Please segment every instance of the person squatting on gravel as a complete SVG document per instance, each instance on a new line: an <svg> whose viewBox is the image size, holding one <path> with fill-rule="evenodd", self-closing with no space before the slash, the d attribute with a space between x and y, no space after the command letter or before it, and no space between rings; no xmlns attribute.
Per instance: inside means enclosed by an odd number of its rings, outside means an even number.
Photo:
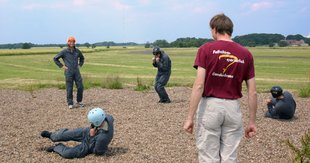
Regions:
<svg viewBox="0 0 310 163"><path fill-rule="evenodd" d="M294 117L296 106L295 100L293 99L292 94L286 91L284 93L280 86L273 86L270 91L272 95L272 98L267 99L267 107L268 109L266 113L265 112L265 117L267 117L277 119L290 119Z"/></svg>
<svg viewBox="0 0 310 163"><path fill-rule="evenodd" d="M82 143L74 147L68 147L61 143L50 147L45 150L48 152L55 152L65 158L71 159L72 158L80 158L92 153L96 155L102 155L108 150L108 145L111 141L113 137L114 130L113 125L114 120L112 116L106 113L100 108L94 108L88 112L88 120L91 124L91 127L72 129L74 130L62 129L55 132L43 131L41 133L41 137L48 138L54 142L65 141L76 141Z"/></svg>
<svg viewBox="0 0 310 163"><path fill-rule="evenodd" d="M59 68L63 68L64 70L66 85L67 98L67 102L69 109L73 109L73 82L75 82L77 89L77 102L81 108L82 107L85 106L84 105L82 101L83 97L83 84L82 79L79 68L82 67L84 63L84 57L81 51L75 47L76 40L74 37L70 36L67 41L67 48L63 50L59 53L53 59L55 63ZM63 59L64 65L58 60L61 58Z"/></svg>
<svg viewBox="0 0 310 163"><path fill-rule="evenodd" d="M190 106L187 118L184 124L184 130L192 134L194 125L193 121L196 112L196 144L198 149L199 162L211 162L215 163L222 162L237 162L237 151L243 132L243 124L239 98L242 98L242 82L246 81L248 93L249 115L249 120L248 125L245 129L245 137L250 138L256 134L256 124L255 124L257 105L257 99L253 57L247 49L232 41L231 37L233 30L233 24L230 18L223 14L217 14L210 21L211 32L214 40L203 45L198 50L194 65L197 70L197 76L194 83L190 100Z"/></svg>
<svg viewBox="0 0 310 163"><path fill-rule="evenodd" d="M164 87L168 82L171 74L171 61L168 55L158 47L154 47L153 50L153 54L154 56L152 60L152 65L158 69L155 81L155 89L160 98L159 103L170 103L171 101Z"/></svg>

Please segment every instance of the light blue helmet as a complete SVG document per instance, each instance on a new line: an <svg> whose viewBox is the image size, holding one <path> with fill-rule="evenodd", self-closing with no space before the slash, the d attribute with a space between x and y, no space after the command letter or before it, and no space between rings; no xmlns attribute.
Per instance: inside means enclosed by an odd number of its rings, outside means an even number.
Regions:
<svg viewBox="0 0 310 163"><path fill-rule="evenodd" d="M99 127L105 119L106 117L105 111L104 113L103 109L99 108L94 108L88 112L88 117L87 115L89 123L93 124L95 127Z"/></svg>

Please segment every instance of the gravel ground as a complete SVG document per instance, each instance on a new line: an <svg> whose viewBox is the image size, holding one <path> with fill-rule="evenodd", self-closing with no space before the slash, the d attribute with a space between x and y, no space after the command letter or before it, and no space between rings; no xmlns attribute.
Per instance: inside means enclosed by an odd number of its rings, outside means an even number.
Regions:
<svg viewBox="0 0 310 163"><path fill-rule="evenodd" d="M43 89L32 92L28 92L15 90L0 90L0 126L1 130L0 135L0 162L120 162L197 162L197 153L194 136L183 132L182 128L187 112L191 88L176 87L167 89L173 101L171 104L157 104L158 99L157 95L154 91L144 92L138 92L128 89L117 90L99 89L100 88L86 90L84 96L85 108L68 109L65 102L65 90L51 89ZM295 97L297 104L297 111L294 118L288 121L284 121L269 119L263 117L265 106L264 100L270 94L258 94L258 100L257 123L258 129L258 133L255 138L249 139L243 138L239 150L238 160L242 163L260 163L264 162L281 163L292 162L293 155L288 148L280 142L285 139L290 139L295 144L300 145L300 139L310 127L309 117L310 109L309 104L310 98L299 98ZM48 153L43 150L54 144L50 141L40 137L40 131L45 130L55 131L60 128L72 128L88 126L86 116L88 112L92 107L102 107L115 118L115 132L114 138L109 147L109 151L103 156L88 155L87 157L79 159L67 160L54 153ZM246 125L248 115L246 97L241 98L242 105L243 119ZM75 142L68 142L67 145L75 145Z"/></svg>

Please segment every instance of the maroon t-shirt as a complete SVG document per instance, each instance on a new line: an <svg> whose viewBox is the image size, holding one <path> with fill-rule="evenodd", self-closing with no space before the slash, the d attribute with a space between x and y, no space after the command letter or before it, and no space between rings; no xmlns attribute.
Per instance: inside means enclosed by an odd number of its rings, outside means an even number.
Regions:
<svg viewBox="0 0 310 163"><path fill-rule="evenodd" d="M226 99L237 99L242 97L242 82L245 80L249 80L255 76L254 69L254 63L252 55L248 50L237 43L233 42L219 40L217 41L209 42L201 46L199 49L195 60L194 67L197 68L198 66L206 69L206 76L203 95L205 97L214 97Z"/></svg>

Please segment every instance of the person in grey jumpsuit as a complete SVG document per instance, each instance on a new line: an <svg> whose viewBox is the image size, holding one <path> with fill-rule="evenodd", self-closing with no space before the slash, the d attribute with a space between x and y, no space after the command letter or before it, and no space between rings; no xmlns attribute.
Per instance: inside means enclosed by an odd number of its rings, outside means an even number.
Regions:
<svg viewBox="0 0 310 163"><path fill-rule="evenodd" d="M265 117L267 117L275 119L289 119L293 118L295 113L296 107L296 103L291 93L287 92L288 91L283 92L282 88L279 86L273 86L270 91L273 97L267 100L267 107L268 109L265 114Z"/></svg>
<svg viewBox="0 0 310 163"><path fill-rule="evenodd" d="M70 36L67 41L68 47L60 52L53 59L55 63L59 68L63 68L64 70L66 85L67 98L67 102L69 109L73 109L73 82L75 82L77 89L77 95L76 100L80 107L82 107L85 105L82 103L83 97L83 83L82 78L80 72L80 67L82 67L84 63L84 57L80 50L75 47L75 43L76 41L74 37ZM64 62L64 66L59 60L61 58L62 58Z"/></svg>
<svg viewBox="0 0 310 163"><path fill-rule="evenodd" d="M84 157L89 154L102 155L107 151L108 145L111 141L113 137L114 130L113 125L114 120L112 116L105 113L101 108L95 108L88 112L88 118L90 123L91 123L91 127L73 129L71 130L65 128L59 130L55 132L43 131L41 133L41 137L48 138L54 142L65 141L63 142L70 141L76 141L82 143L78 145L73 147L68 147L61 143L59 143L46 149L47 152L56 152L61 156L68 159L76 158L80 158ZM90 113L92 115L95 122L91 122Z"/></svg>
<svg viewBox="0 0 310 163"><path fill-rule="evenodd" d="M152 65L158 69L155 81L155 89L159 97L160 98L159 103L170 103L171 101L164 87L168 82L171 74L171 61L168 55L158 47L154 47L153 50L153 56L154 54L153 61Z"/></svg>

